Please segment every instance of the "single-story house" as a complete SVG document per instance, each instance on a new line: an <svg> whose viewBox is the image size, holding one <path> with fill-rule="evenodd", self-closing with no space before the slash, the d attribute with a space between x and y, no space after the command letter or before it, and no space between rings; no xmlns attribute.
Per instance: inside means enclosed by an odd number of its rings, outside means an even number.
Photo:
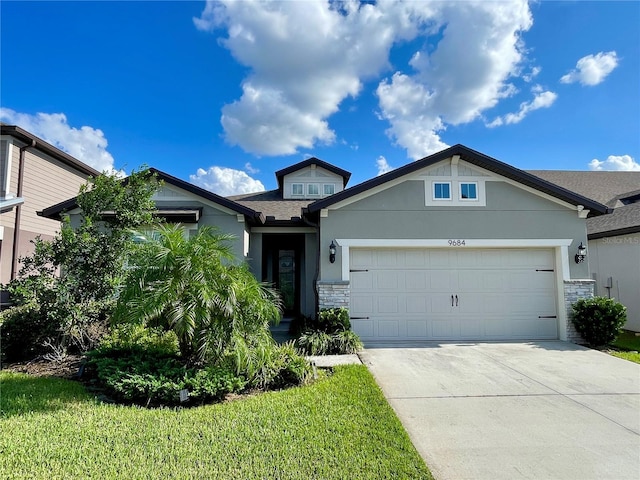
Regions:
<svg viewBox="0 0 640 480"><path fill-rule="evenodd" d="M52 239L60 227L59 222L38 216L36 212L77 194L79 187L85 183L89 176L97 176L101 173L18 126L0 123L0 284L6 284L18 275L19 267L19 258L30 255L34 248L32 241L38 236L45 240ZM2 293L2 305L8 301Z"/></svg>
<svg viewBox="0 0 640 480"><path fill-rule="evenodd" d="M613 209L613 214L587 218L588 258L591 277L595 282L595 294L615 298L627 307L627 322L624 328L640 333L640 171L567 171L547 170L529 172L539 177L590 198Z"/></svg>
<svg viewBox="0 0 640 480"><path fill-rule="evenodd" d="M164 184L154 197L160 213L192 230L208 224L235 235L234 250L239 257L247 260L257 278L274 284L283 294L286 315L314 315L318 308L348 306L354 329L366 341L554 339L573 340L577 338L568 317L572 301L593 294L594 282L590 277L589 262L577 255L587 242L586 222L610 211L606 205L561 187L461 145L457 145L347 189L350 173L314 157L276 172L277 190L224 198L157 170ZM63 213L78 213L73 199L42 210L41 215L58 220Z"/></svg>

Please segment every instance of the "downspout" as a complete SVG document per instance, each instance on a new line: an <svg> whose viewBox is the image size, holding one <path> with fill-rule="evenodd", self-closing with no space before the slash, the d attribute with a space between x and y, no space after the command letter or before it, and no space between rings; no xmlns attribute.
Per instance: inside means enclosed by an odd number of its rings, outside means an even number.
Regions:
<svg viewBox="0 0 640 480"><path fill-rule="evenodd" d="M20 237L21 209L23 204L16 205L16 210L14 226L12 251L11 280L15 279L17 275L18 257L18 248ZM31 143L19 148L19 166L18 175L17 196L18 198L22 197L25 160L25 153L28 148L36 147L36 141L32 138Z"/></svg>
<svg viewBox="0 0 640 480"><path fill-rule="evenodd" d="M319 221L317 224L312 222L306 218L304 208L302 214L302 219L304 223L316 229L317 233L316 263L316 265L313 282L314 289L315 309L316 318L319 311L319 292L317 282L318 282L320 266L320 228Z"/></svg>

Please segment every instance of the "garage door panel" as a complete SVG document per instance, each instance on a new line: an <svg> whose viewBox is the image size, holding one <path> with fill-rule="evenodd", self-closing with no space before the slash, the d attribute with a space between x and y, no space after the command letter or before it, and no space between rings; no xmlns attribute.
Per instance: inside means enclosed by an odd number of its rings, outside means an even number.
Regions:
<svg viewBox="0 0 640 480"><path fill-rule="evenodd" d="M379 289L384 290L396 290L402 286L399 280L403 276L403 272L395 271L387 271L383 272L376 272L375 274L376 284Z"/></svg>
<svg viewBox="0 0 640 480"><path fill-rule="evenodd" d="M407 291L426 291L428 274L424 271L412 271L410 270L405 272L405 287Z"/></svg>
<svg viewBox="0 0 640 480"><path fill-rule="evenodd" d="M398 306L400 302L398 297L377 297L377 306L376 313L389 314L393 314L404 313L399 310Z"/></svg>
<svg viewBox="0 0 640 480"><path fill-rule="evenodd" d="M406 312L412 314L426 314L428 310L427 307L427 299L425 294L417 296L406 296Z"/></svg>
<svg viewBox="0 0 640 480"><path fill-rule="evenodd" d="M351 316L361 316L373 313L373 309L374 297L370 295L352 295L350 303L351 305Z"/></svg>
<svg viewBox="0 0 640 480"><path fill-rule="evenodd" d="M351 280L350 282L352 291L369 291L373 289L373 274L369 272L351 272Z"/></svg>
<svg viewBox="0 0 640 480"><path fill-rule="evenodd" d="M428 335L427 328L427 319L421 319L419 320L407 320L406 324L407 334L407 338L418 339L426 339Z"/></svg>
<svg viewBox="0 0 640 480"><path fill-rule="evenodd" d="M351 322L352 326L352 330L362 338L364 339L371 338L375 338L374 320L370 319L352 319Z"/></svg>
<svg viewBox="0 0 640 480"><path fill-rule="evenodd" d="M399 322L396 320L378 320L378 336L385 338L399 338Z"/></svg>

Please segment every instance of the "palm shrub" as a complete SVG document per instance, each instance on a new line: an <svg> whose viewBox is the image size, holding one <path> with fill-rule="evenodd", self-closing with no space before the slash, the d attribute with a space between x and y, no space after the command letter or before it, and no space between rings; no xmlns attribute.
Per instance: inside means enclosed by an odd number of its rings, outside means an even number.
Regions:
<svg viewBox="0 0 640 480"><path fill-rule="evenodd" d="M602 297L593 297L595 298L580 299L572 305L573 314L572 321L577 331L588 344L593 347L601 347L615 341L626 321L626 307L614 299Z"/></svg>
<svg viewBox="0 0 640 480"><path fill-rule="evenodd" d="M257 281L244 264L236 264L228 243L233 237L216 231L208 227L202 227L195 236L187 239L179 225L160 226L153 234L147 234L148 241L141 244L131 261L131 272L120 294L114 316L115 323L131 323L140 322L145 325L175 331L183 357L195 364L229 364L237 374L247 375L249 382L272 356L275 343L269 331L268 323L280 318L281 302L276 291Z"/></svg>

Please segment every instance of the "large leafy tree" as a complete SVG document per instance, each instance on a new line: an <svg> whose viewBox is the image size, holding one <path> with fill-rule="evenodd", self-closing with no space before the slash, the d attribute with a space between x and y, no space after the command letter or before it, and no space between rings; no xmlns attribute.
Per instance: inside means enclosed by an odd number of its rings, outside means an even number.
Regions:
<svg viewBox="0 0 640 480"><path fill-rule="evenodd" d="M34 254L22 259L22 266L18 279L10 283L9 288L14 302L19 306L29 305L29 315L39 318L39 323L59 326L60 338L56 339L62 348L72 345L83 351L94 346L114 305L116 295L124 273L123 266L132 243L130 230L152 224L155 207L152 197L157 188L156 178L146 169L135 171L125 179L110 175L102 175L90 179L80 190L76 201L82 213L71 219L65 217L59 234L51 240L36 239Z"/></svg>
<svg viewBox="0 0 640 480"><path fill-rule="evenodd" d="M209 227L201 227L195 236L187 239L180 225L160 226L155 232L145 234L148 241L142 243L131 264L131 272L119 297L114 316L115 322L141 322L149 326L158 326L175 331L178 337L182 354L190 360L216 362L230 358L239 370L245 370L257 348L268 348L274 344L268 328L269 321L279 320L281 305L277 292L256 280L245 265L236 263L229 247L232 236L222 234Z"/></svg>

